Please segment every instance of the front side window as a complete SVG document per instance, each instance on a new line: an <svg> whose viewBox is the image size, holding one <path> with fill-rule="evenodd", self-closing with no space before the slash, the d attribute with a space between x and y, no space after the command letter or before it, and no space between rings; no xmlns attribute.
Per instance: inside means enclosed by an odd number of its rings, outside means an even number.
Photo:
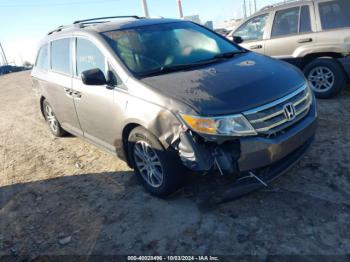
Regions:
<svg viewBox="0 0 350 262"><path fill-rule="evenodd" d="M48 46L47 44L40 48L37 58L36 63L36 67L40 69L40 70L47 71L49 68L49 63L48 50Z"/></svg>
<svg viewBox="0 0 350 262"><path fill-rule="evenodd" d="M296 8L292 8L280 11L277 11L275 17L272 30L272 37L287 35L294 34L298 33L299 13L300 9L301 8L297 7Z"/></svg>
<svg viewBox="0 0 350 262"><path fill-rule="evenodd" d="M138 28L111 31L102 33L108 43L124 63L133 73L141 75L154 70L160 70L165 67L170 67L180 65L189 65L213 59L218 54L230 52L238 52L242 50L229 41L198 25L188 22L178 22L174 23L168 23L138 27Z"/></svg>
<svg viewBox="0 0 350 262"><path fill-rule="evenodd" d="M350 25L350 1L348 0L335 0L337 1L332 1L320 3L319 6L320 15L322 27L324 30L331 29L349 27Z"/></svg>
<svg viewBox="0 0 350 262"><path fill-rule="evenodd" d="M51 67L53 71L70 75L71 73L71 55L70 44L70 40L69 38L65 38L65 39L56 40L51 43Z"/></svg>
<svg viewBox="0 0 350 262"><path fill-rule="evenodd" d="M88 40L81 38L77 38L76 47L76 60L77 58L76 65L76 71L78 76L80 77L82 72L92 69L100 69L106 76L106 64L104 55L100 52L100 51L93 43Z"/></svg>
<svg viewBox="0 0 350 262"><path fill-rule="evenodd" d="M268 16L268 14L263 14L265 15L258 16L248 21L239 28L234 34L234 36L238 36L242 38L245 41L253 41L262 40L265 31L266 23Z"/></svg>

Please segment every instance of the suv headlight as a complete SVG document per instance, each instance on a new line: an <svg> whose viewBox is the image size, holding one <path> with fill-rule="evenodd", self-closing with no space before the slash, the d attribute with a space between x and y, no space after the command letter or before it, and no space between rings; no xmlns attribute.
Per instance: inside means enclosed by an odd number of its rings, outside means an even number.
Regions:
<svg viewBox="0 0 350 262"><path fill-rule="evenodd" d="M212 135L231 136L250 136L257 135L255 130L244 116L240 114L220 117L201 117L183 114L181 116L184 121L190 129L199 133Z"/></svg>

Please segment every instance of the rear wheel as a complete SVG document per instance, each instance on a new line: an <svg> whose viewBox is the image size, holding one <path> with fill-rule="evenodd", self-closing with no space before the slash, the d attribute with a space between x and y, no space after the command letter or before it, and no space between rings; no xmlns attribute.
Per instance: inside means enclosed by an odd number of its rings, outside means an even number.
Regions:
<svg viewBox="0 0 350 262"><path fill-rule="evenodd" d="M53 109L49 103L45 100L44 99L43 105L43 109L45 117L46 120L53 135L54 135L57 137L62 137L66 135L66 131L62 128L54 113Z"/></svg>
<svg viewBox="0 0 350 262"><path fill-rule="evenodd" d="M140 177L143 184L147 191L157 196L165 196L177 190L183 182L184 174L184 169L177 154L170 150L165 150L157 138L152 134L142 127L137 127L130 132L128 143L128 149L129 157L131 160L136 174Z"/></svg>
<svg viewBox="0 0 350 262"><path fill-rule="evenodd" d="M343 69L335 59L329 58L318 58L310 63L305 67L304 72L309 82L311 88L314 92L317 98L331 98L337 95L347 83L345 74Z"/></svg>

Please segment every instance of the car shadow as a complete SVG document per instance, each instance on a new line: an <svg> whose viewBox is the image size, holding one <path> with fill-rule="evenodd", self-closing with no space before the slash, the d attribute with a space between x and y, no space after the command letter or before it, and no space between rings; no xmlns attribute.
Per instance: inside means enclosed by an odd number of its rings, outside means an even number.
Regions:
<svg viewBox="0 0 350 262"><path fill-rule="evenodd" d="M4 186L0 188L0 254L21 256L30 254L34 256L44 254L66 255L71 254L95 255L124 254L140 254L179 253L204 254L215 250L220 254L233 252L232 245L237 250L244 246L252 252L256 249L254 239L274 239L278 246L278 236L270 226L273 221L280 230L289 234L308 232L310 218L319 229L325 221L333 221L333 214L340 212L348 212L349 208L340 203L329 207L329 201L316 198L310 195L288 191L274 193L258 192L236 201L214 206L210 200L232 181L230 177L202 176L189 175L185 186L173 195L163 199L152 196L144 190L138 178L129 171L107 172L65 176L47 180ZM346 226L339 221L339 228Z"/></svg>

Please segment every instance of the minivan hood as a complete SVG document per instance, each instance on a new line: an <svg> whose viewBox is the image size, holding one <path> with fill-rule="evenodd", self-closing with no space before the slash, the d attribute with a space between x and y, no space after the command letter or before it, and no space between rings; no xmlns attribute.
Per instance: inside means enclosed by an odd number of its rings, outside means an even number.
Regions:
<svg viewBox="0 0 350 262"><path fill-rule="evenodd" d="M305 81L303 75L291 65L268 57L249 52L226 61L208 65L197 69L171 73L143 78L141 81L151 88L172 99L178 100L186 104L196 111L199 115L206 116L224 115L237 113L251 109L260 106L278 99L294 91L302 85Z"/></svg>

